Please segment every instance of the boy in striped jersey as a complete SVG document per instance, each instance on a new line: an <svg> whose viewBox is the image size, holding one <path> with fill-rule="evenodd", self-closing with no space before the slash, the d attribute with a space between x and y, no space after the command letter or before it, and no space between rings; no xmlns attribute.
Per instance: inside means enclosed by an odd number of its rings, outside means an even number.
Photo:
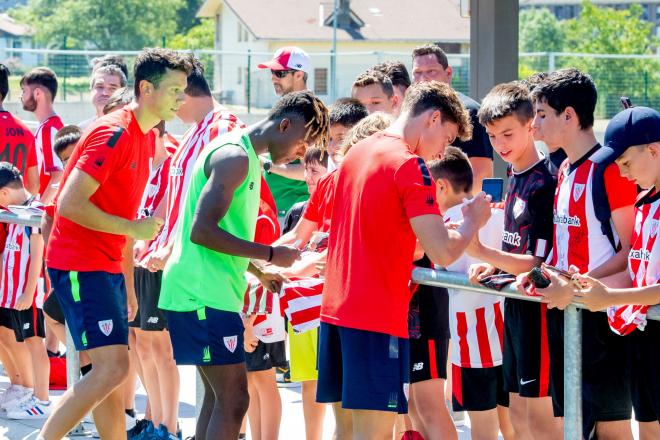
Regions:
<svg viewBox="0 0 660 440"><path fill-rule="evenodd" d="M498 296L477 294L465 291L449 289L449 324L451 335L452 393L454 411L468 411L472 429L472 438L482 440L496 440L501 429L505 439L513 438L513 430L508 414L509 397L504 388L502 360L504 327L503 322L504 299ZM442 159L429 162L428 167L435 182L438 201L445 222L456 224L462 222L462 201L473 197L473 173L467 155L455 147L448 147ZM479 233L480 240L491 246L499 246L504 225L504 213L502 209L491 208L491 217ZM465 255L446 267L446 270L467 273L470 266L478 261ZM416 406L419 400L413 385L411 392L411 400Z"/></svg>
<svg viewBox="0 0 660 440"><path fill-rule="evenodd" d="M536 111L533 126L552 152L561 147L568 155L559 171L557 188L554 199L553 218L554 225L553 246L546 262L563 270L571 270L597 278L602 278L619 272L625 268L634 221L633 205L636 197L636 186L622 177L616 165L602 163L596 153L602 148L593 132L594 112L597 100L597 92L592 78L576 69L563 69L552 73L532 91ZM629 345L629 339L619 337L610 330L606 314L586 311L582 313L582 336L583 354L582 363L583 429L585 438L590 438L595 434L600 440L632 438L630 421L631 413ZM548 288L535 290L548 305L547 319L551 369L552 392L555 415L563 415L563 310L573 299L571 290L562 288L567 283L550 272L552 283ZM604 223L597 215L603 204L609 207L610 218ZM525 273L519 277L521 290L528 292ZM600 192L607 196L600 202L596 202Z"/></svg>
<svg viewBox="0 0 660 440"><path fill-rule="evenodd" d="M40 124L35 133L35 147L29 151L26 175L28 182L39 182L38 188L30 188L31 191L36 191L42 203L47 204L51 203L57 193L57 185L62 177L63 165L53 150L54 137L58 130L62 128L63 124L59 116L54 112L53 103L57 93L58 85L57 77L53 71L44 67L38 67L25 74L21 79L20 84L22 92L21 99L24 111L33 112Z"/></svg>
<svg viewBox="0 0 660 440"><path fill-rule="evenodd" d="M0 292L3 307L13 308L11 313L12 325L17 341L25 343L30 355L30 370L23 373L33 377L34 391L32 395L26 395L7 411L7 416L12 419L42 419L49 416L51 409L48 392L50 366L44 343L45 331L42 308L44 297L43 272L43 256L44 244L40 229L16 224L9 224L3 255L3 264L2 285ZM19 170L8 162L0 162L0 205L6 207L15 205L39 209L43 206L25 189Z"/></svg>
<svg viewBox="0 0 660 440"><path fill-rule="evenodd" d="M509 180L505 205L505 225L498 248L485 246L477 242L467 250L471 255L485 263L470 268L472 281L477 282L499 270L515 275L528 271L542 262L548 254L552 237L552 202L556 184L554 167L548 158L536 150L531 126L533 118L533 105L526 87L513 83L497 85L484 99L478 115L496 152L509 164ZM511 421L517 434L522 438L551 439L561 435L560 425L553 417L550 393L550 367L545 304L506 298L504 305L504 348L503 369L505 390L510 393Z"/></svg>

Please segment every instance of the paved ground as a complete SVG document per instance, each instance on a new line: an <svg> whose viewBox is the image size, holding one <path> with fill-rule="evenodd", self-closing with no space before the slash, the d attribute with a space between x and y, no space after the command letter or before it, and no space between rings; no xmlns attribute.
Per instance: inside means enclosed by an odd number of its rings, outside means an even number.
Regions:
<svg viewBox="0 0 660 440"><path fill-rule="evenodd" d="M304 428L300 387L294 388L280 388L283 404L283 415L279 438L290 440L304 440ZM182 378L179 415L184 437L194 433L195 396L195 376L193 367L180 367L181 377ZM42 425L42 421L15 421L7 419L4 412L0 412L0 439L17 440L35 440L39 429ZM324 426L324 440L331 440L334 429L334 421L329 407ZM138 411L143 411L146 403L146 394L144 388L140 387L137 394L136 405ZM470 438L469 427L459 427L459 440L466 440ZM0 374L0 389L3 390L8 387L8 381L6 376ZM52 400L57 401L62 392L53 392ZM93 430L93 424L84 424L86 429ZM82 438L73 436L69 438Z"/></svg>

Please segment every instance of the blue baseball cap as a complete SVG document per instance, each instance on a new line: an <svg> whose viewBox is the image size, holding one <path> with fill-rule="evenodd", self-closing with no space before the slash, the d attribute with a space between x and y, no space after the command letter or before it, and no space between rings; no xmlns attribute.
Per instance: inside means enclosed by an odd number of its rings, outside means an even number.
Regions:
<svg viewBox="0 0 660 440"><path fill-rule="evenodd" d="M604 141L604 146L594 155L593 160L598 161L598 158L605 157L615 159L622 155L629 147L649 144L655 142L660 142L660 113L652 108L644 107L634 107L623 110L613 117L609 123L606 129Z"/></svg>

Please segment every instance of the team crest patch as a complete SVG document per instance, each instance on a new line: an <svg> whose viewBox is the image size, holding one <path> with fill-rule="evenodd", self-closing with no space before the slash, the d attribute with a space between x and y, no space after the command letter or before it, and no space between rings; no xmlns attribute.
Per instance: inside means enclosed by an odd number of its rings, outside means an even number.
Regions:
<svg viewBox="0 0 660 440"><path fill-rule="evenodd" d="M524 212L526 207L526 202L518 197L517 196L513 207L513 214L516 219L520 217Z"/></svg>
<svg viewBox="0 0 660 440"><path fill-rule="evenodd" d="M236 335L228 337L224 337L223 340L225 346L232 354L236 350L237 344L237 337Z"/></svg>
<svg viewBox="0 0 660 440"><path fill-rule="evenodd" d="M660 221L656 220L652 220L650 227L650 237L653 238L657 235Z"/></svg>
<svg viewBox="0 0 660 440"><path fill-rule="evenodd" d="M585 188L585 184L575 184L573 188L573 198L576 203L581 197L584 192Z"/></svg>
<svg viewBox="0 0 660 440"><path fill-rule="evenodd" d="M98 325L101 331L105 336L109 336L113 329L113 322L111 319L109 320L98 321Z"/></svg>

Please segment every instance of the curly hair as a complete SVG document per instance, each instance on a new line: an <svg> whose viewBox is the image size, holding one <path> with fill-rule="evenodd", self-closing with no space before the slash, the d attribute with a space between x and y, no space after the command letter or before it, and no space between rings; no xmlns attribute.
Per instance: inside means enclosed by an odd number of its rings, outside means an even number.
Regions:
<svg viewBox="0 0 660 440"><path fill-rule="evenodd" d="M304 140L310 144L314 144L323 150L327 148L329 137L329 113L328 109L323 102L310 91L306 90L304 91L298 91L289 93L280 98L268 114L268 119L272 120L294 114L302 118L305 122L306 132Z"/></svg>

